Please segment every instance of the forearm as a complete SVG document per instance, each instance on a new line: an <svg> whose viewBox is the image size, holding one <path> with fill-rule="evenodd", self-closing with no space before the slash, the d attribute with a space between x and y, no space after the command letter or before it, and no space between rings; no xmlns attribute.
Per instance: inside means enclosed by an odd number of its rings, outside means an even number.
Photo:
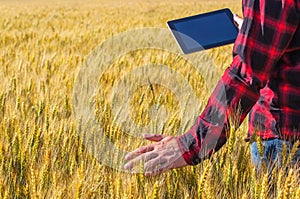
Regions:
<svg viewBox="0 0 300 199"><path fill-rule="evenodd" d="M231 66L227 69L214 90L210 98L206 107L202 113L197 119L193 127L183 135L178 137L177 140L182 152L184 158L188 164L194 165L209 157L212 154L221 148L225 144L229 134L230 126L229 117L234 116L234 120L237 127L240 125L259 97L259 91L255 89L255 81L249 81L249 75L246 71L246 67L242 62L239 56L236 56ZM237 109L239 109L239 114L237 114Z"/></svg>

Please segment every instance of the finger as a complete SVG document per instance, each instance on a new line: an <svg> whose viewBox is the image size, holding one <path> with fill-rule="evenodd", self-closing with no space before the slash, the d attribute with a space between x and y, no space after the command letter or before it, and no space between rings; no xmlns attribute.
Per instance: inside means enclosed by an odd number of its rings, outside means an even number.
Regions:
<svg viewBox="0 0 300 199"><path fill-rule="evenodd" d="M155 176L163 173L167 171L163 169L158 169L158 170L146 172L145 175L146 177Z"/></svg>
<svg viewBox="0 0 300 199"><path fill-rule="evenodd" d="M235 19L239 21L242 21L243 19L243 18L236 14L233 15L234 19Z"/></svg>
<svg viewBox="0 0 300 199"><path fill-rule="evenodd" d="M168 165L167 167L167 163L166 165L162 165L159 167L153 170L149 170L145 172L145 176L149 177L150 176L155 176L163 173L169 170Z"/></svg>
<svg viewBox="0 0 300 199"><path fill-rule="evenodd" d="M126 162L127 161L135 158L140 155L144 153L150 152L150 151L154 150L154 146L152 145L147 145L149 146L144 146L140 147L137 149L133 151L128 153L125 157Z"/></svg>
<svg viewBox="0 0 300 199"><path fill-rule="evenodd" d="M237 15L235 15L237 14L233 15L234 21L237 27L240 29L241 26L243 22L243 19Z"/></svg>
<svg viewBox="0 0 300 199"><path fill-rule="evenodd" d="M124 169L126 170L130 170L135 167L138 166L140 166L141 162L142 164L146 164L146 162L152 159L157 157L159 155L155 152L148 152L150 153L146 153L142 154L134 159L130 160L129 162L124 165Z"/></svg>
<svg viewBox="0 0 300 199"><path fill-rule="evenodd" d="M165 135L155 134L143 134L143 138L148 139L146 140L158 142L165 138L166 136Z"/></svg>
<svg viewBox="0 0 300 199"><path fill-rule="evenodd" d="M145 171L146 169L145 176L153 176L161 174L165 172L174 168L177 168L185 166L184 164L176 166L174 161L160 160L160 161L155 159L159 159L159 157L147 162L145 166ZM155 165L157 166L154 166ZM146 170L147 169L149 170Z"/></svg>
<svg viewBox="0 0 300 199"><path fill-rule="evenodd" d="M239 14L234 14L234 17L242 19L243 18L238 15Z"/></svg>
<svg viewBox="0 0 300 199"><path fill-rule="evenodd" d="M237 24L238 24L239 19L237 15L233 15L234 22Z"/></svg>
<svg viewBox="0 0 300 199"><path fill-rule="evenodd" d="M162 158L159 156L147 161L144 165L144 169L146 173L149 172L153 172L151 171L158 170L164 168L167 162L164 158Z"/></svg>

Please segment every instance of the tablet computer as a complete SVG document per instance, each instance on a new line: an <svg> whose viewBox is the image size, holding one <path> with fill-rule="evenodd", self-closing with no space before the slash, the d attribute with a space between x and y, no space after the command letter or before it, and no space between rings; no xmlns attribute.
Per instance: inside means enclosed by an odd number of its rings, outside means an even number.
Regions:
<svg viewBox="0 0 300 199"><path fill-rule="evenodd" d="M183 53L186 54L191 53L224 45L230 44L234 42L238 34L238 28L235 26L232 12L227 8L215 11L201 14L184 18L168 21L167 23L174 37Z"/></svg>

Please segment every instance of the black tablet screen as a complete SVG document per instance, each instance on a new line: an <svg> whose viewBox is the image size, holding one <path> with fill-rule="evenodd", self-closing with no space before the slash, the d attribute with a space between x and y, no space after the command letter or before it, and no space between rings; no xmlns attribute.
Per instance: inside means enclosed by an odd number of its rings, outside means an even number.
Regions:
<svg viewBox="0 0 300 199"><path fill-rule="evenodd" d="M184 53L189 53L201 50L220 46L234 42L238 33L238 29L236 27L233 22L232 15L229 9L221 10L203 14L171 21L168 22L168 23L177 41L181 48Z"/></svg>

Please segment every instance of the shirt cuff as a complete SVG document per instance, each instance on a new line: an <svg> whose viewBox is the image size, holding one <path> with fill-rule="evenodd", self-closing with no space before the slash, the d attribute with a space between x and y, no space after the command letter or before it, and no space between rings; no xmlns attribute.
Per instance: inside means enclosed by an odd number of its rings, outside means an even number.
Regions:
<svg viewBox="0 0 300 199"><path fill-rule="evenodd" d="M182 156L188 165L197 165L199 162L200 164L200 158L199 158L197 153L195 152L200 150L198 145L197 145L196 141L189 131L186 133L176 138L179 147L181 151Z"/></svg>

